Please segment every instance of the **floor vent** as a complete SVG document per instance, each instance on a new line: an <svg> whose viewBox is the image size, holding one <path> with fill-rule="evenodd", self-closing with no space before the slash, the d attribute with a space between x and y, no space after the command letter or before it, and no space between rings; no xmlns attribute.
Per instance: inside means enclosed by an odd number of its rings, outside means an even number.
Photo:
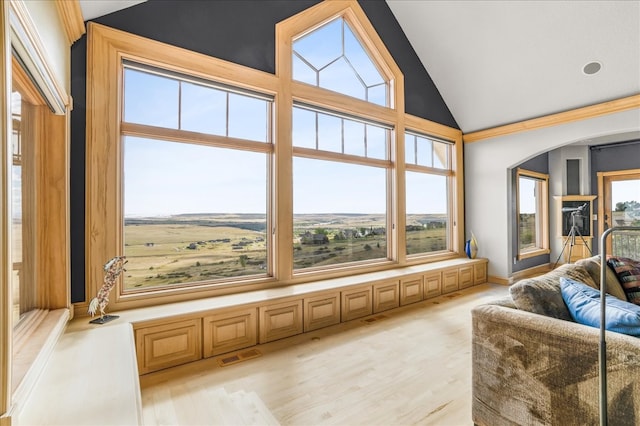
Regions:
<svg viewBox="0 0 640 426"><path fill-rule="evenodd" d="M375 322L389 318L388 316L384 315L376 315L378 316L366 318L361 321L367 323L371 323Z"/></svg>
<svg viewBox="0 0 640 426"><path fill-rule="evenodd" d="M219 365L223 367L245 361L251 359L259 357L262 355L257 349L252 349L247 351L241 352L224 357L217 360Z"/></svg>

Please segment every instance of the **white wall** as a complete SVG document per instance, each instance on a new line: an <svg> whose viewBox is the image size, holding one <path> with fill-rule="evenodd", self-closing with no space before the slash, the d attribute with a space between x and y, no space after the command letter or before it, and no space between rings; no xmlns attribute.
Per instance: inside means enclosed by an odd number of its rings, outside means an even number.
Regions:
<svg viewBox="0 0 640 426"><path fill-rule="evenodd" d="M44 50L46 57L46 62L61 88L63 88L67 94L70 93L70 50L65 31L58 14L55 2L50 0L22 0L34 25L35 30Z"/></svg>
<svg viewBox="0 0 640 426"><path fill-rule="evenodd" d="M465 144L464 160L465 176L465 207L467 238L473 231L478 241L479 249L478 256L489 258L489 276L507 279L511 273L511 250L509 206L510 176L509 169L522 162L547 151L551 151L568 144L597 137L640 130L640 108L591 119ZM564 158L577 158L572 156L566 157L560 156L550 157L550 174L564 176L554 168L563 166ZM550 183L550 191L554 195L562 195L564 184L561 177L559 183L555 177ZM555 261L560 250L554 242L556 229L551 229L552 250L550 258ZM553 227L554 219L552 215L550 219ZM569 150L567 155L573 154Z"/></svg>

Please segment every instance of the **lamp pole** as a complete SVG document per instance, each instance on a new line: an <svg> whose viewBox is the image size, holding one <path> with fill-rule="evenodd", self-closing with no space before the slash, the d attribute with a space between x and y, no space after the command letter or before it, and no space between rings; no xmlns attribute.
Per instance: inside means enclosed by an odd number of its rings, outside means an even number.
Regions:
<svg viewBox="0 0 640 426"><path fill-rule="evenodd" d="M600 426L607 426L608 422L607 417L607 382L606 359L605 321L606 305L605 307L606 295L606 240L607 236L615 231L636 231L640 228L629 226L619 226L610 228L604 231L601 237L600 244L600 260L601 264L600 285L600 299L601 303L600 318L600 332L599 355L599 372L600 394L599 392L600 422Z"/></svg>

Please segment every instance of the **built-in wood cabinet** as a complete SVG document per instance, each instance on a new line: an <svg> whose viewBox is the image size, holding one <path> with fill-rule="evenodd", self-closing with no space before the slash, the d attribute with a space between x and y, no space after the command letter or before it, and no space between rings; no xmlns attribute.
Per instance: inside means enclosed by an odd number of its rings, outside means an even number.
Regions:
<svg viewBox="0 0 640 426"><path fill-rule="evenodd" d="M337 292L304 299L304 331L306 332L333 325L340 323L341 318L340 301L340 293Z"/></svg>
<svg viewBox="0 0 640 426"><path fill-rule="evenodd" d="M246 302L225 304L216 299L217 307L198 305L199 309L177 313L172 317L143 320L133 323L135 335L139 374L144 374L204 358L217 356L344 322L354 320L482 283L487 281L487 259L461 260L452 261L443 267L420 271L413 267L406 275L389 278L382 277L357 285L344 285L341 280L332 286L332 281L316 283L310 291L299 291L302 286L292 289L276 289L265 299L251 299L252 293L247 293Z"/></svg>
<svg viewBox="0 0 640 426"><path fill-rule="evenodd" d="M403 278L400 283L400 305L403 306L409 304L418 302L423 299L423 279L422 275L418 276Z"/></svg>
<svg viewBox="0 0 640 426"><path fill-rule="evenodd" d="M253 306L252 308L236 309L208 315L203 318L203 355L205 358L252 346L257 345L257 309Z"/></svg>
<svg viewBox="0 0 640 426"><path fill-rule="evenodd" d="M439 271L423 275L423 281L424 299L435 297L442 293L442 272L440 271Z"/></svg>
<svg viewBox="0 0 640 426"><path fill-rule="evenodd" d="M474 285L478 285L487 282L487 265L483 263L479 264L474 264L473 267L474 281Z"/></svg>
<svg viewBox="0 0 640 426"><path fill-rule="evenodd" d="M442 293L444 294L452 292L458 290L458 283L459 277L458 268L453 268L442 271Z"/></svg>
<svg viewBox="0 0 640 426"><path fill-rule="evenodd" d="M371 286L367 286L354 289L345 290L341 292L342 296L341 298L342 305L341 318L343 322L363 317L372 314L373 310L372 297L372 290Z"/></svg>
<svg viewBox="0 0 640 426"><path fill-rule="evenodd" d="M458 270L458 289L462 289L470 287L474 285L473 266L469 264L469 266L460 267Z"/></svg>
<svg viewBox="0 0 640 426"><path fill-rule="evenodd" d="M259 342L264 343L292 336L303 332L303 320L302 309L303 311L302 299L270 304L259 307Z"/></svg>
<svg viewBox="0 0 640 426"><path fill-rule="evenodd" d="M376 313L391 309L398 308L400 299L399 292L399 282L396 280L391 282L385 282L373 284L372 288L373 290L373 313Z"/></svg>
<svg viewBox="0 0 640 426"><path fill-rule="evenodd" d="M197 360L202 358L201 319L195 318L136 329L136 345L139 373L143 374Z"/></svg>

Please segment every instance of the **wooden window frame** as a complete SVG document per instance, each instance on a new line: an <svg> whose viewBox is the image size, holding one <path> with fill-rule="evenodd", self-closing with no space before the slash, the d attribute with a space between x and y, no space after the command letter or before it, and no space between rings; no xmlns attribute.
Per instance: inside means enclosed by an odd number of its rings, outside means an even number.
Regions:
<svg viewBox="0 0 640 426"><path fill-rule="evenodd" d="M404 113L404 87L402 74L356 0L322 2L276 25L276 75L267 73L93 23L88 23L87 82L87 140L86 253L86 299L92 298L102 283L104 263L113 256L122 254L122 198L120 152L120 135L124 132L145 136L147 129L140 125L122 124L120 120L122 104L122 62L127 60L265 94L274 98L274 133L271 206L269 212L272 216L271 250L278 255L273 258L272 277L220 283L204 283L197 287L161 288L156 291L122 295L117 289L111 296L110 311L276 287L393 268L459 257L463 246L463 216L462 131ZM392 242L388 261L371 264L360 264L305 273L293 273L293 232L292 167L294 151L292 144L292 113L295 102L392 126L391 173L387 204L394 222L390 224ZM453 142L451 165L451 184L452 251L432 256L407 259L404 232L397 232L405 227L404 178L405 167L403 142L405 129ZM385 107L292 80L291 41L293 37L310 31L338 16L344 17L390 82L391 107ZM86 314L87 302L74 305L78 314Z"/></svg>
<svg viewBox="0 0 640 426"><path fill-rule="evenodd" d="M23 1L13 0L0 5L0 18L3 43L0 52L2 87L2 118L0 124L2 131L0 178L3 188L0 203L0 268L3 272L0 289L0 348L0 424L25 402L51 351L58 335L62 333L70 314L69 171L69 115L72 101L51 67L34 23ZM34 255L35 263L31 273L36 293L34 308L15 327L11 319L12 289L11 220L12 214L10 165L12 161L12 124L10 106L12 84L19 88L25 100L29 102L28 112L34 127L29 129L29 140L36 159L30 177L33 181L32 201L34 230L30 233L35 241Z"/></svg>
<svg viewBox="0 0 640 426"><path fill-rule="evenodd" d="M518 246L517 260L522 260L550 253L549 236L549 175L524 169L518 168L516 172L516 223ZM536 220L539 220L540 227L538 239L540 240L539 246L529 250L521 251L520 246L520 191L519 184L521 176L542 182L539 198L536 201L536 214L541 216Z"/></svg>
<svg viewBox="0 0 640 426"><path fill-rule="evenodd" d="M457 149L461 144L448 140L441 136L437 137L432 134L425 134L424 132L413 129L406 128L406 132L418 136L431 139L437 142L450 144L448 161L449 163L446 168L436 168L422 165L408 164L405 165L405 172L409 171L428 175L443 176L447 177L447 191L448 195L447 208L447 216L449 223L446 235L448 243L445 252L439 251L434 253L428 252L407 254L408 260L419 261L429 260L434 257L445 256L452 252L456 252L458 246L455 239L458 217L457 218L458 204L454 195L458 192L459 185L455 168L462 153ZM405 252L406 250L406 238L405 240Z"/></svg>

